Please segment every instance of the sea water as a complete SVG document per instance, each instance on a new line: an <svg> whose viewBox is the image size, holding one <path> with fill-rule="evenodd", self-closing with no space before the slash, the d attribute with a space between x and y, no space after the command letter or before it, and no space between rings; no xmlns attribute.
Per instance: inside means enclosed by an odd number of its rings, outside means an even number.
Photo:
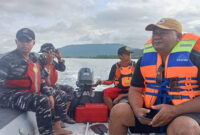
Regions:
<svg viewBox="0 0 200 135"><path fill-rule="evenodd" d="M86 67L91 69L93 73L94 77L94 83L96 83L96 81L100 79L103 80L107 80L109 76L109 75L112 65L119 61L119 59L91 59L73 58L65 58L65 60L66 70L63 72L59 72L59 74L58 83L63 84L67 84L72 86L76 89L77 88L76 83L78 76L78 70L79 72L80 68L84 68ZM99 85L101 86L98 86L94 89L100 91L111 86ZM134 62L138 61L135 59L133 59Z"/></svg>

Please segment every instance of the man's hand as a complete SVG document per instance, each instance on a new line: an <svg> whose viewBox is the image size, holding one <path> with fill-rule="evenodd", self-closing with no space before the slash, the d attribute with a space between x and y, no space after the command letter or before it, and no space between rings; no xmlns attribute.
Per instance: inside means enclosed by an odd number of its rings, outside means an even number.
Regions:
<svg viewBox="0 0 200 135"><path fill-rule="evenodd" d="M51 105L51 109L54 109L54 104L55 104L53 96L49 96L50 103Z"/></svg>
<svg viewBox="0 0 200 135"><path fill-rule="evenodd" d="M61 54L58 50L55 52L55 56L57 57L58 61L61 61L61 57L62 59Z"/></svg>
<svg viewBox="0 0 200 135"><path fill-rule="evenodd" d="M135 109L135 111L134 111L137 118L141 124L147 125L150 124L151 121L149 120L145 120L139 117L145 117L147 114L148 113L150 113L150 109L144 108L137 108L139 109ZM138 117L137 117L137 116L138 116Z"/></svg>
<svg viewBox="0 0 200 135"><path fill-rule="evenodd" d="M117 104L122 97L119 95L113 100L113 104Z"/></svg>
<svg viewBox="0 0 200 135"><path fill-rule="evenodd" d="M157 127L166 125L171 121L177 116L176 111L176 107L173 105L162 104L160 105L156 105L151 107L151 108L156 110L160 110L154 117L149 125L152 125L153 127Z"/></svg>
<svg viewBox="0 0 200 135"><path fill-rule="evenodd" d="M95 83L99 85L103 84L103 81L102 80L99 80Z"/></svg>

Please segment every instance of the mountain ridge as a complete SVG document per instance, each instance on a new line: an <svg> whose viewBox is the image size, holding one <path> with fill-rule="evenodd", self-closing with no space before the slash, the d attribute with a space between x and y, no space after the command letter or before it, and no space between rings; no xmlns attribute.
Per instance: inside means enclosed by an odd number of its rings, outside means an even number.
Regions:
<svg viewBox="0 0 200 135"><path fill-rule="evenodd" d="M110 44L81 44L67 45L63 47L59 48L58 48L62 56L66 58L69 57L89 57L106 56L117 56L117 52L120 47L124 46L124 44L112 43L108 43ZM136 57L140 57L142 54L142 49L134 48L129 47L134 51L134 52L132 56Z"/></svg>

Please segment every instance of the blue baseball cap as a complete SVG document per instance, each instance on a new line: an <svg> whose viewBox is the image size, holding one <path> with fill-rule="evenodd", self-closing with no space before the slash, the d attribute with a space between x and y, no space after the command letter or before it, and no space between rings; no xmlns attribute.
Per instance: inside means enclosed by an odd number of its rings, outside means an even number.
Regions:
<svg viewBox="0 0 200 135"><path fill-rule="evenodd" d="M25 38L29 40L35 40L35 35L33 31L31 29L27 28L23 28L19 30L18 31L16 34L16 38L19 40L23 38Z"/></svg>

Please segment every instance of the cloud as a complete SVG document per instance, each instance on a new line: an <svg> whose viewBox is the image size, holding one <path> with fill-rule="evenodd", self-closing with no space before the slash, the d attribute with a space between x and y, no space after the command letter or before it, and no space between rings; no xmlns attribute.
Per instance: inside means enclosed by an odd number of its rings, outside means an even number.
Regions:
<svg viewBox="0 0 200 135"><path fill-rule="evenodd" d="M200 19L199 14L200 10L198 6L199 4L198 0L188 1L190 0L122 0L58 0L54 1L44 0L8 0L1 0L0 5L0 30L1 28L0 37L1 42L0 46L2 46L0 53L4 53L13 49L16 47L14 40L15 40L15 34L17 30L23 27L28 27L34 30L36 34L36 45L33 50L38 52L40 45L46 42L51 42L58 47L60 47L71 44L92 43L120 43L128 45L132 47L143 48L143 44L151 37L151 32L146 32L145 27L150 23L155 23L160 19L164 17L173 17L180 21L183 25L183 31L188 32L193 32L199 35L200 23Z"/></svg>

